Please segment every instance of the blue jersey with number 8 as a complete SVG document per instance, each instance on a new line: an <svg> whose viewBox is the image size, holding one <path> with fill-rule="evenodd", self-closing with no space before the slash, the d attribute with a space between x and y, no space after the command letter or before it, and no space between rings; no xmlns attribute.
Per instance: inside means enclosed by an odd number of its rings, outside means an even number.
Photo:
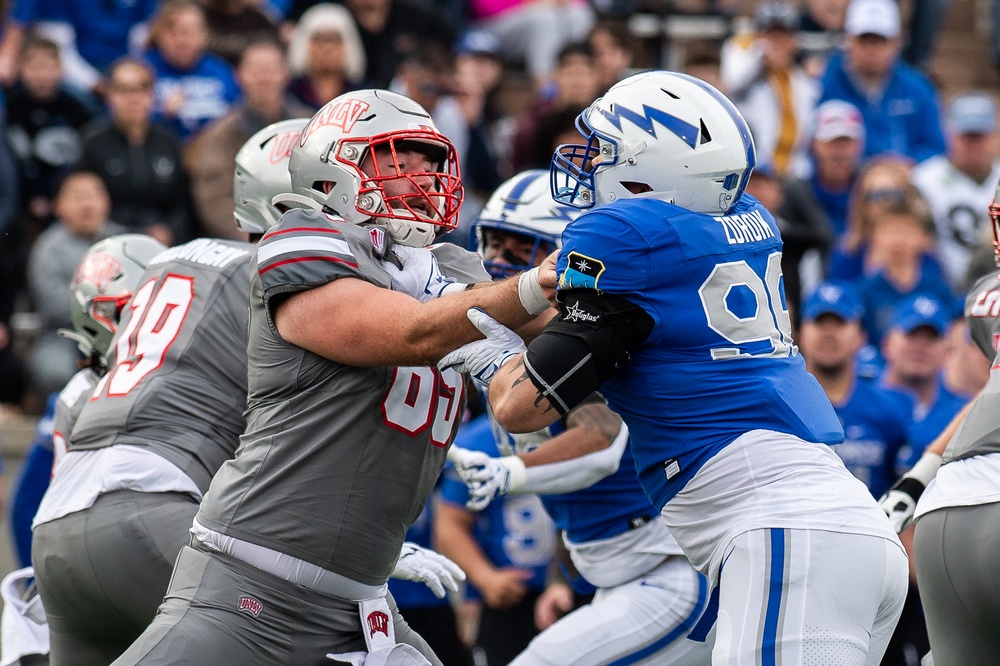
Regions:
<svg viewBox="0 0 1000 666"><path fill-rule="evenodd" d="M694 213L668 203L645 199L625 200L584 213L566 228L557 266L560 289L590 289L620 296L645 310L654 320L655 328L634 355L599 389L615 410L629 426L640 482L658 510L687 483L707 460L739 436L754 429L767 429L791 434L813 443L834 444L843 441L843 430L830 403L793 344L781 273L781 240L773 215L746 193L733 211L725 217Z"/></svg>

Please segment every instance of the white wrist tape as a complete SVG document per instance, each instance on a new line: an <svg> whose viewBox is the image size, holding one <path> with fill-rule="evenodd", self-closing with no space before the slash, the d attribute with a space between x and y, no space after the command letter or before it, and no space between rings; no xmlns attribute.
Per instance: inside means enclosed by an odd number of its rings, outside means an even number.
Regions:
<svg viewBox="0 0 1000 666"><path fill-rule="evenodd" d="M520 301L525 310L532 315L539 315L551 306L545 297L539 282L539 268L536 267L520 275L518 282L518 292Z"/></svg>
<svg viewBox="0 0 1000 666"><path fill-rule="evenodd" d="M919 460L904 476L913 478L919 481L926 487L935 476L942 463L942 457L936 453L926 452Z"/></svg>
<svg viewBox="0 0 1000 666"><path fill-rule="evenodd" d="M441 294L442 296L455 293L459 293L466 290L470 285L464 283L454 282L456 283L451 283L442 289Z"/></svg>
<svg viewBox="0 0 1000 666"><path fill-rule="evenodd" d="M520 457L515 455L499 458L500 462L509 470L509 484L506 492L509 494L517 494L523 491L527 480L527 476L526 465Z"/></svg>

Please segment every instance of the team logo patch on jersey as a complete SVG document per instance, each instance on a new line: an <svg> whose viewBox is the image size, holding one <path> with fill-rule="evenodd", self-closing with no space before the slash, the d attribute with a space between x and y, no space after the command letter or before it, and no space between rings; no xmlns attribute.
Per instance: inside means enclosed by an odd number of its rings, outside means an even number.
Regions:
<svg viewBox="0 0 1000 666"><path fill-rule="evenodd" d="M376 227L369 230L369 231L373 247L380 254L384 252L385 246L385 231L381 228Z"/></svg>
<svg viewBox="0 0 1000 666"><path fill-rule="evenodd" d="M259 616L263 608L263 606L261 602L254 598L249 596L240 596L238 604L238 609L249 613L255 617Z"/></svg>
<svg viewBox="0 0 1000 666"><path fill-rule="evenodd" d="M373 611L367 615L366 621L370 638L374 637L376 633L381 633L388 637L389 635L389 618L386 613L379 611Z"/></svg>
<svg viewBox="0 0 1000 666"><path fill-rule="evenodd" d="M582 288L598 290L598 282L605 269L603 262L574 251L569 253L567 260L567 267L559 277L559 288L568 289Z"/></svg>

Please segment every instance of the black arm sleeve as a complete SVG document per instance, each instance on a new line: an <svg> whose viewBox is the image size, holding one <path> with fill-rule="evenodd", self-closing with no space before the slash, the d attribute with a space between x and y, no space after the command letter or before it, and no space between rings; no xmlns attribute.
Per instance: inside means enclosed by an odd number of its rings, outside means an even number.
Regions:
<svg viewBox="0 0 1000 666"><path fill-rule="evenodd" d="M527 375L539 392L563 415L582 402L630 358L630 354L650 335L654 326L654 319L641 308L621 297L579 288L559 293L560 313L529 346L524 356L524 364Z"/></svg>

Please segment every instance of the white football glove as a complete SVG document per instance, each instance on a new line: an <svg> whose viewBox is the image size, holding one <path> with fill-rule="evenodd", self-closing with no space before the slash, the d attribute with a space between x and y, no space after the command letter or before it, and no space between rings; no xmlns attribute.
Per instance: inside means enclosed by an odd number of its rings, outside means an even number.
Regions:
<svg viewBox="0 0 1000 666"><path fill-rule="evenodd" d="M459 582L465 580L466 576L460 567L448 558L430 549L424 548L412 542L404 542L395 568L391 575L392 578L421 582L427 585L438 598L444 598L446 593L445 588L457 593L459 587Z"/></svg>
<svg viewBox="0 0 1000 666"><path fill-rule="evenodd" d="M917 503L924 490L936 474L941 464L941 456L930 452L924 454L914 467L895 483L879 500L879 504L888 517L893 528L898 533L902 532L912 524Z"/></svg>
<svg viewBox="0 0 1000 666"><path fill-rule="evenodd" d="M448 459L454 466L461 479L469 488L469 498L465 507L473 511L482 511L497 497L523 491L527 480L526 467L522 459L517 456L509 456L495 458L481 452L468 450L460 447L452 446L448 452Z"/></svg>
<svg viewBox="0 0 1000 666"><path fill-rule="evenodd" d="M441 273L437 259L429 249L405 246L396 244L392 246L392 250L403 265L401 270L393 261L383 261L382 265L390 277L393 290L405 293L422 302L429 301L451 291L461 291L466 285L457 283L455 279L446 277Z"/></svg>
<svg viewBox="0 0 1000 666"><path fill-rule="evenodd" d="M505 362L524 352L526 348L522 340L510 329L496 321L482 310L477 308L467 310L467 317L487 338L466 344L444 356L438 363L438 368L443 370L449 368L466 373L483 388L487 387L495 374Z"/></svg>

